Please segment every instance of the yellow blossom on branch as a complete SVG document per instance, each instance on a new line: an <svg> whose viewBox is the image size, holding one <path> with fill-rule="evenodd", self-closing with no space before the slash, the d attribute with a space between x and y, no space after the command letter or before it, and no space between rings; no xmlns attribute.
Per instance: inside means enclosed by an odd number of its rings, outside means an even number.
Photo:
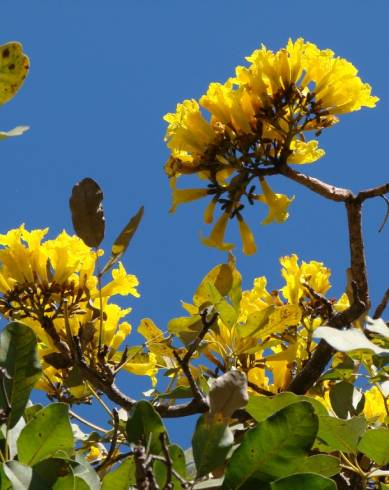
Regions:
<svg viewBox="0 0 389 490"><path fill-rule="evenodd" d="M338 57L329 49L321 50L315 45L300 38L295 41L289 40L286 46L275 53L263 46L247 57L248 66L237 66L234 77L230 77L224 84L211 82L205 94L198 101L191 99L177 105L176 112L165 115L168 126L165 139L171 153L165 166L165 170L169 178L174 179L172 211L181 203L193 201L210 195L212 199L205 212L205 223L213 222L213 212L218 204L223 212L228 211L230 220L238 218L244 254L254 253L254 239L243 219L245 202L252 206L259 200L269 205L269 214L262 224L267 224L274 221L281 223L288 217L287 209L293 199L281 194L273 193L266 183L262 195L258 198L253 183L257 178L282 173L287 165L312 163L322 158L325 153L316 139L307 140L308 133L314 131L316 136L339 121L337 115L376 105L378 98L371 95L371 87L361 80L355 67L348 61ZM197 174L202 181L207 180L207 187L183 190L175 188L175 179L188 174ZM209 240L203 242L225 250L223 240L215 240L213 231ZM225 232L226 218L224 214L216 228L217 233L222 228Z"/></svg>
<svg viewBox="0 0 389 490"><path fill-rule="evenodd" d="M262 202L268 206L269 210L268 215L262 222L262 224L269 224L273 222L282 223L288 218L289 214L287 210L294 199L294 195L292 198L288 198L286 195L274 193L264 178L260 180L261 187L263 191L263 195L256 196L256 199Z"/></svg>

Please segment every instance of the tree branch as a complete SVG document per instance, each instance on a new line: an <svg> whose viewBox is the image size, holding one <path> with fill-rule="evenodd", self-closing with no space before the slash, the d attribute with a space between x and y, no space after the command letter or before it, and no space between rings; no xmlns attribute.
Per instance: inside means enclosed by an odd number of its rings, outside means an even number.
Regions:
<svg viewBox="0 0 389 490"><path fill-rule="evenodd" d="M301 372L296 375L289 385L286 391L290 391L296 394L305 394L314 384L319 378L333 355L336 351L322 339L311 358L305 365ZM365 310L365 304L361 301L357 292L356 282L354 285L354 301L348 309L335 315L329 320L328 325L329 326L339 329L350 324L358 318Z"/></svg>
<svg viewBox="0 0 389 490"><path fill-rule="evenodd" d="M352 195L351 190L334 186L326 183L318 179L309 176L300 172L297 172L287 165L281 165L279 168L279 174L283 175L288 178L308 188L314 192L328 199L339 202L344 202L348 200Z"/></svg>
<svg viewBox="0 0 389 490"><path fill-rule="evenodd" d="M383 313L386 308L389 301L389 289L387 289L381 301L378 305L373 315L373 319L377 319L381 317Z"/></svg>
<svg viewBox="0 0 389 490"><path fill-rule="evenodd" d="M385 184L378 186L374 188L367 189L359 192L357 196L357 199L361 202L369 198L378 197L384 195L384 194L389 193L389 183L385 183Z"/></svg>

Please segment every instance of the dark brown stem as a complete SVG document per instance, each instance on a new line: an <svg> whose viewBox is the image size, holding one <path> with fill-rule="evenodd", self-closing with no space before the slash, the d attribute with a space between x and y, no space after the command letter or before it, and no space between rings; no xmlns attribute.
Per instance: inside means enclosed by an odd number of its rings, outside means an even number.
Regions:
<svg viewBox="0 0 389 490"><path fill-rule="evenodd" d="M297 374L286 390L298 394L305 394L314 384L318 380L335 351L327 342L321 340L318 346L310 359L305 365L301 372ZM360 316L366 309L365 304L361 301L357 290L356 283L354 283L354 301L348 309L335 315L329 320L328 325L338 329L349 325Z"/></svg>
<svg viewBox="0 0 389 490"><path fill-rule="evenodd" d="M207 405L205 398L199 387L194 379L190 370L189 362L207 333L216 320L218 315L217 313L214 313L210 319L208 319L208 312L206 308L201 315L202 323L202 328L200 332L194 341L190 345L184 357L181 359L177 352L173 351L175 357L183 372L188 380L190 386L192 390L194 401L200 406L204 404Z"/></svg>
<svg viewBox="0 0 389 490"><path fill-rule="evenodd" d="M150 490L153 488L150 484L147 472L147 457L145 449L143 446L140 445L135 447L133 452L134 456L135 466L136 488L142 490Z"/></svg>
<svg viewBox="0 0 389 490"><path fill-rule="evenodd" d="M378 197L383 195L387 193L389 193L389 183L385 183L385 184L376 187L358 192L357 199L361 202L369 198Z"/></svg>
<svg viewBox="0 0 389 490"><path fill-rule="evenodd" d="M364 250L364 243L362 233L362 215L361 211L362 205L358 198L352 197L346 203L348 223L351 268L352 280L356 282L358 294L360 299L365 305L367 310L370 306L370 301L368 289L367 274Z"/></svg>
<svg viewBox="0 0 389 490"><path fill-rule="evenodd" d="M387 289L381 301L377 307L373 315L373 319L377 319L381 317L383 313L386 308L389 301L389 289Z"/></svg>
<svg viewBox="0 0 389 490"><path fill-rule="evenodd" d="M308 188L318 194L331 200L339 202L344 202L348 200L352 194L350 190L333 186L317 179L296 171L287 165L283 165L279 167L279 173L292 180Z"/></svg>

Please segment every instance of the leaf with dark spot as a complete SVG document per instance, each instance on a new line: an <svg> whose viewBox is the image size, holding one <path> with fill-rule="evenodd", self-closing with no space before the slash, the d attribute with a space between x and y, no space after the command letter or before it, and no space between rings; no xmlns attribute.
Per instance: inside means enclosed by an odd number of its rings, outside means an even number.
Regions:
<svg viewBox="0 0 389 490"><path fill-rule="evenodd" d="M85 178L76 184L73 188L70 200L70 205L73 225L77 235L82 239L87 246L92 247L98 247L104 238L105 224L104 214L102 205L103 197L103 192L97 183L92 178Z"/></svg>

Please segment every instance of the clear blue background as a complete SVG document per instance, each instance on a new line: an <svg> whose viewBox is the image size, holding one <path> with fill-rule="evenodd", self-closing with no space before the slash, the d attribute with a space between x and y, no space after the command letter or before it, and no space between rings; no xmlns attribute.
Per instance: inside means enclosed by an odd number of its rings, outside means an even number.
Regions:
<svg viewBox="0 0 389 490"><path fill-rule="evenodd" d="M202 222L203 202L183 206L169 216L170 190L162 168L168 154L163 141L165 125L161 117L185 98L200 97L211 81L223 81L233 74L234 67L262 43L274 51L284 46L288 38L302 37L353 62L363 79L373 85L373 93L381 98L377 108L346 115L339 124L322 135L321 144L328 154L316 164L298 169L336 185L349 187L356 191L388 181L387 159L389 86L388 81L388 34L389 2L348 0L320 2L292 1L265 2L258 0L114 0L110 2L98 0L2 0L0 14L0 44L14 39L22 42L31 60L30 74L19 94L0 110L0 129L5 130L21 124L31 125L31 130L22 137L1 142L1 233L25 223L28 228L50 227L52 237L63 229L72 230L67 200L74 183L87 175L96 179L104 189L107 232L104 244L107 250L125 222L144 203L146 211L142 226L124 260L127 270L139 276L141 300L130 299L132 324L135 328L142 317L150 316L163 330L170 318L183 314L179 300L190 301L195 288L205 273L225 258L222 252L202 246L198 238L201 231L208 233ZM250 212L249 221L256 235L259 251L254 257L243 257L238 246L235 252L248 289L254 277L266 275L273 290L281 286L278 257L295 252L305 261L321 260L334 271L332 295L338 296L343 292L349 259L345 215L342 205L325 200L288 181L273 177L271 184L277 192L296 194L289 221L283 225L259 226L267 210L258 206ZM377 232L386 211L384 200L378 198L365 203L364 225L372 300L375 306L388 286L388 226L381 234ZM129 376L121 381L122 389L135 396L150 387L149 380ZM187 444L191 426L185 419L168 423L173 429L173 439ZM237 240L235 228L230 237ZM98 420L105 422L104 413Z"/></svg>

